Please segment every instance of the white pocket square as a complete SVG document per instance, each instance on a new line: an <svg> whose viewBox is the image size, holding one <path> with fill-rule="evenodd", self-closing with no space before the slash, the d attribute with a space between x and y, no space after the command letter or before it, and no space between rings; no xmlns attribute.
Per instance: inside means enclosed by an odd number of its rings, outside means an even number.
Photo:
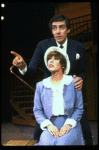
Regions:
<svg viewBox="0 0 99 150"><path fill-rule="evenodd" d="M80 59L80 54L78 53L76 53L76 60Z"/></svg>

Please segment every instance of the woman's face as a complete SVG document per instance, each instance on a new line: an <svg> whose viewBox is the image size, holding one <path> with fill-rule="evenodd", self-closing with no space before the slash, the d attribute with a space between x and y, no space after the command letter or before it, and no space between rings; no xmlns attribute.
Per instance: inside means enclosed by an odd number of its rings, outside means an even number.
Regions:
<svg viewBox="0 0 99 150"><path fill-rule="evenodd" d="M50 56L52 57L48 57L48 63L47 61L48 69L49 71L54 72L62 71L62 69L59 58L56 56Z"/></svg>

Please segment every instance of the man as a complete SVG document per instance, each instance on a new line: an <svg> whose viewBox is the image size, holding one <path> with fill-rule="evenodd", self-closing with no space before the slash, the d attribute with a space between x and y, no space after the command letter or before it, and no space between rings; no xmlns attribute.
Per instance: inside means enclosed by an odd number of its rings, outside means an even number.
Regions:
<svg viewBox="0 0 99 150"><path fill-rule="evenodd" d="M85 81L86 77L86 73L85 56L85 52L84 45L79 42L67 38L67 35L70 31L70 23L67 17L65 17L62 15L59 15L55 16L50 20L49 25L50 28L54 37L54 38L47 39L40 42L39 42L32 58L28 66L28 68L24 60L20 55L15 52L11 52L14 56L15 54L15 58L13 61L13 65L19 68L19 70L25 77L30 78L34 77L36 75L37 71L37 69L42 60L44 56L44 54L48 47L53 46L57 46L62 48L62 52L63 51L68 54L70 61L71 68L69 74L70 75L72 75L75 79L76 77L75 84L75 88L78 88L78 90L82 89L83 82ZM90 129L90 127L88 123L88 120L84 111L81 121L81 125L83 130L83 135L85 140L85 144L88 145L92 145L92 139ZM39 140L39 137L41 133L40 127L39 127L38 123L36 123L34 135L34 140ZM51 75L45 65L44 75L44 79L45 78Z"/></svg>

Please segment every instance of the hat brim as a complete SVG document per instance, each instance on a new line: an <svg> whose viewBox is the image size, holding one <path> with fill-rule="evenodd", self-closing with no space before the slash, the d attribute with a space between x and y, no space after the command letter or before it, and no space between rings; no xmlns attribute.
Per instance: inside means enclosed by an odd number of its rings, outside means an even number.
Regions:
<svg viewBox="0 0 99 150"><path fill-rule="evenodd" d="M65 57L67 64L67 66L64 72L64 74L68 74L70 70L70 61L68 55L69 54L64 54L61 48L53 46L49 47L46 51L44 55L44 61L47 68L48 68L47 63L47 55L50 53L48 52L57 51L60 53Z"/></svg>

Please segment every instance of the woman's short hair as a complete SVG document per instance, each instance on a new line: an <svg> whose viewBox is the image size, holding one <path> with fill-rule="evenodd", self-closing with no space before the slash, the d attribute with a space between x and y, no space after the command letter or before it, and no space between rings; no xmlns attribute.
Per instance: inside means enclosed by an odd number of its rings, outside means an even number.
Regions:
<svg viewBox="0 0 99 150"><path fill-rule="evenodd" d="M51 31L52 29L52 22L59 21L65 21L67 29L70 29L70 22L68 18L63 15L55 15L49 22L49 27Z"/></svg>
<svg viewBox="0 0 99 150"><path fill-rule="evenodd" d="M60 63L62 66L62 72L64 75L64 72L67 66L67 63L65 58L62 54L57 51L51 51L47 56L47 63L50 57L51 58L53 56L57 57L60 61Z"/></svg>

